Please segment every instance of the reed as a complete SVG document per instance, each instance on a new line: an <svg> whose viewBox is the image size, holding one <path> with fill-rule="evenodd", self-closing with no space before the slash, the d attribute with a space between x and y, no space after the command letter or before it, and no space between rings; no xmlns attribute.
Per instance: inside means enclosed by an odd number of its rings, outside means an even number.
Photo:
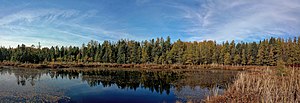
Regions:
<svg viewBox="0 0 300 103"><path fill-rule="evenodd" d="M245 73L240 73L237 80L231 85L223 95L213 96L207 97L207 98L204 102L210 103L229 102L238 102L269 103L279 102L282 103L299 103L300 101L300 69L291 68L287 68L284 72L285 72L285 75L278 75L278 72L282 72L282 70L278 71L277 69L268 69L258 73L259 72Z"/></svg>

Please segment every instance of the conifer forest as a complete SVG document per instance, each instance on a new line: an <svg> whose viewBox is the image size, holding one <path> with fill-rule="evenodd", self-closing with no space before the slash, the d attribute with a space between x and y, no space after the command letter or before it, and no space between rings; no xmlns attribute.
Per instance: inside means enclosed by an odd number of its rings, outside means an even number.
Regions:
<svg viewBox="0 0 300 103"><path fill-rule="evenodd" d="M82 62L86 63L91 62L107 63L130 64L177 64L190 65L213 64L236 65L247 65L270 66L275 66L279 63L284 63L288 65L295 65L300 64L300 42L299 38L290 38L286 39L280 38L271 38L262 40L258 42L246 42L228 41L220 43L216 41L186 42L179 40L172 42L170 37L165 38L160 38L142 41L138 41L123 39L116 41L104 41L101 43L92 40L86 44L83 43L81 47L71 46L60 46L45 47L41 48L41 45L35 45L27 46L23 44L14 48L0 47L0 61L8 61L26 63L62 62Z"/></svg>

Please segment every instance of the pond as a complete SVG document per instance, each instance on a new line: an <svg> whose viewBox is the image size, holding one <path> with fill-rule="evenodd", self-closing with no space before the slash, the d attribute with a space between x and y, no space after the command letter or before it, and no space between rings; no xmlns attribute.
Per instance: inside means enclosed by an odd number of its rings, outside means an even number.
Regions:
<svg viewBox="0 0 300 103"><path fill-rule="evenodd" d="M132 103L156 103L165 102L169 103L180 102L200 102L208 96L218 93L222 93L226 87L232 83L238 71L210 70L156 70L138 69L90 68L78 68L56 69L32 69L9 67L0 68L0 102L61 102L66 103L71 102L86 102L91 103L95 102Z"/></svg>

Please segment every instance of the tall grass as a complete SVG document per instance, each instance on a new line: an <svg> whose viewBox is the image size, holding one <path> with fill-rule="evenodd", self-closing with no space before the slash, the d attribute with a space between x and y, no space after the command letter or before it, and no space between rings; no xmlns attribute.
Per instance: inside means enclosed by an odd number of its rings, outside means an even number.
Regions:
<svg viewBox="0 0 300 103"><path fill-rule="evenodd" d="M271 70L269 69L262 72L248 73L243 73L239 74L238 78L228 89L223 95L213 96L209 97L204 101L209 103L222 102L239 102L270 103L278 102L283 103L299 103L300 101L300 70L296 69L288 68L289 69L285 69L284 74L286 75L279 75L277 74L282 74L282 70L277 70L275 69Z"/></svg>

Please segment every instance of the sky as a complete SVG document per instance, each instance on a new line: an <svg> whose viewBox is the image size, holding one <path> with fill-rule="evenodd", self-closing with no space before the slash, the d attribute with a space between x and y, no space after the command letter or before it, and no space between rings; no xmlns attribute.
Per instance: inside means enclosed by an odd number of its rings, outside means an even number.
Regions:
<svg viewBox="0 0 300 103"><path fill-rule="evenodd" d="M291 38L300 36L300 0L0 0L0 45L7 47L15 47L19 44L32 45L37 45L39 41L42 46L67 46L71 45L75 46L79 46L92 40L102 42L105 40L116 41L120 39L127 39L140 41L147 40L159 37L165 37L170 36L173 41L180 39L184 41L192 41L215 40L219 42L223 42L227 40L243 41L247 42L256 41L271 37Z"/></svg>

